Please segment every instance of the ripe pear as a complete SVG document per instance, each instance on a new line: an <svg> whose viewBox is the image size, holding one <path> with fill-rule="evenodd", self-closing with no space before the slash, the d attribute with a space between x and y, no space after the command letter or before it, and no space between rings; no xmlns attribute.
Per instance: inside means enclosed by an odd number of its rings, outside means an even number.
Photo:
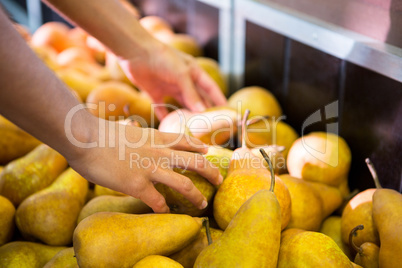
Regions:
<svg viewBox="0 0 402 268"><path fill-rule="evenodd" d="M102 195L94 198L84 205L78 217L78 223L82 221L85 218L98 212L118 212L132 214L140 214L151 213L153 210L140 200L136 198L129 196L120 196Z"/></svg>
<svg viewBox="0 0 402 268"><path fill-rule="evenodd" d="M264 88L256 86L252 86L243 88L235 92L228 100L228 105L233 108L237 111L241 111L242 115L247 109L250 110L250 117L252 118L255 116L270 116L276 118L280 117L282 114L282 110L277 100L273 94L268 90Z"/></svg>
<svg viewBox="0 0 402 268"><path fill-rule="evenodd" d="M220 238L203 250L197 258L195 263L194 268L205 267L277 267L277 263L280 244L281 226L281 215L279 203L274 193L274 188L275 182L272 164L270 164L271 170L272 182L270 190L261 190L256 193L242 205Z"/></svg>
<svg viewBox="0 0 402 268"><path fill-rule="evenodd" d="M306 231L299 229L287 229L282 233L280 251L279 250L278 268L287 267L287 268L296 267L322 267L351 268L351 262L334 241L330 237L318 232Z"/></svg>
<svg viewBox="0 0 402 268"><path fill-rule="evenodd" d="M225 179L227 175L230 162L231 159L233 154L233 151L229 149L218 146L209 146L207 154L205 156L207 160L219 168L220 174L222 175L223 179Z"/></svg>
<svg viewBox="0 0 402 268"><path fill-rule="evenodd" d="M272 161L274 168L275 174L279 175L282 174L287 173L286 164L286 159L283 155L284 146L271 145L267 145L269 146L256 147L251 149L251 152L256 156L261 157L259 153L259 149L264 149L267 153Z"/></svg>
<svg viewBox="0 0 402 268"><path fill-rule="evenodd" d="M317 193L318 193L321 199L323 207L323 218L327 218L329 216L341 206L344 200L340 190L339 189L322 183L316 182L307 182L310 186L314 188Z"/></svg>
<svg viewBox="0 0 402 268"><path fill-rule="evenodd" d="M304 179L310 181L320 182L329 185L337 187L344 181L350 169L351 157L351 152L349 147L343 138L335 134L323 132L312 132L295 141L289 151L287 159L287 167L291 176Z"/></svg>
<svg viewBox="0 0 402 268"><path fill-rule="evenodd" d="M67 69L60 69L56 70L56 74L60 80L62 80L66 85L77 93L81 99L85 101L87 97L90 93L94 89L101 84L101 80L98 79L87 74L85 74L73 68L69 68Z"/></svg>
<svg viewBox="0 0 402 268"><path fill-rule="evenodd" d="M378 268L379 266L379 254L380 248L376 245L370 242L366 242L364 243L359 247L356 246L353 241L353 236L355 236L357 230L363 230L365 226L361 225L359 225L352 229L352 230L349 236L349 244L357 253L354 259L354 263L355 263L364 267L365 268Z"/></svg>
<svg viewBox="0 0 402 268"><path fill-rule="evenodd" d="M186 214L192 216L199 216L203 214L207 209L207 208L202 209L202 210L196 207L181 194L168 186L164 184L156 184L155 187L164 197L168 206L169 206L172 213L179 214ZM215 187L203 177L195 172L176 168L175 167L174 171L187 177L192 181L194 185L203 195L206 199L208 203L211 201L216 191Z"/></svg>
<svg viewBox="0 0 402 268"><path fill-rule="evenodd" d="M206 72L207 72L210 77L215 81L220 88L223 94L226 96L228 95L228 87L226 81L226 80L223 74L220 70L218 62L211 58L203 57L197 57L196 60L197 64Z"/></svg>
<svg viewBox="0 0 402 268"><path fill-rule="evenodd" d="M104 195L122 196L126 196L126 194L110 189L109 188L98 185L95 185L94 188L94 196L96 197Z"/></svg>
<svg viewBox="0 0 402 268"><path fill-rule="evenodd" d="M13 161L6 165L0 176L0 195L7 197L16 207L26 198L32 194L50 185L67 166L67 162L63 156L45 144L41 144L32 151L26 155Z"/></svg>
<svg viewBox="0 0 402 268"><path fill-rule="evenodd" d="M201 229L202 221L200 218L194 218L188 215L166 214L152 214L136 215L111 212L100 212L83 219L74 231L73 246L80 267L84 268L89 267L131 267L146 256L153 255L169 255L181 249L187 245L197 236Z"/></svg>
<svg viewBox="0 0 402 268"><path fill-rule="evenodd" d="M18 228L24 237L38 239L47 244L56 246L67 245L71 243L73 232L77 223L77 218L84 204L88 189L88 182L70 167L59 176L52 185L32 195L23 201L16 211L16 223Z"/></svg>
<svg viewBox="0 0 402 268"><path fill-rule="evenodd" d="M342 213L342 219L341 223L342 229L342 240L347 244L349 244L349 234L351 233L352 229L361 224L364 225L364 229L357 233L353 241L356 246L359 247L365 242L370 242L376 244L378 247L380 244L380 240L377 228L375 227L373 217L373 206L372 202L373 198L373 195L376 190L381 188L374 166L367 157L366 162L372 175L372 176L377 188L371 188L359 193L350 200L345 207Z"/></svg>
<svg viewBox="0 0 402 268"><path fill-rule="evenodd" d="M183 268L183 266L179 263L167 257L158 255L149 255L135 264L132 268Z"/></svg>
<svg viewBox="0 0 402 268"><path fill-rule="evenodd" d="M75 248L71 247L69 248L63 249L60 251L48 262L46 264L43 268L74 268L78 267L77 261L75 257L74 249Z"/></svg>
<svg viewBox="0 0 402 268"><path fill-rule="evenodd" d="M162 42L176 49L185 53L193 56L194 57L199 57L203 55L202 49L195 38L189 35L185 34L168 34L164 35L157 35L156 37Z"/></svg>
<svg viewBox="0 0 402 268"><path fill-rule="evenodd" d="M16 268L41 268L61 250L62 250L66 247L57 247L45 245L37 243L29 242L12 242L4 245L0 247L0 261L1 267Z"/></svg>
<svg viewBox="0 0 402 268"><path fill-rule="evenodd" d="M373 196L373 217L375 226L378 230L381 244L379 255L379 266L384 268L399 267L402 262L402 255L399 253L402 252L402 243L401 239L402 235L402 195L397 191L390 189L377 189Z"/></svg>
<svg viewBox="0 0 402 268"><path fill-rule="evenodd" d="M351 258L351 254L350 249L348 245L342 241L341 232L341 217L339 216L330 216L323 221L320 230L320 232L330 237L335 241L338 246L345 254L350 260Z"/></svg>
<svg viewBox="0 0 402 268"><path fill-rule="evenodd" d="M15 212L15 208L13 204L6 198L0 195L0 216L1 214L0 221L0 246L6 243L11 239L14 232L15 225L14 220Z"/></svg>
<svg viewBox="0 0 402 268"><path fill-rule="evenodd" d="M184 268L193 268L195 261L198 256L208 245L208 241L206 231L204 226L198 236L197 236L190 244L179 251L169 256L172 259L183 265ZM209 228L212 242L214 242L224 233L220 229Z"/></svg>
<svg viewBox="0 0 402 268"><path fill-rule="evenodd" d="M41 143L39 141L15 125L0 115L0 164L5 164L17 158L24 156Z"/></svg>
<svg viewBox="0 0 402 268"><path fill-rule="evenodd" d="M257 147L265 145L273 145L284 146L283 156L286 158L291 147L294 141L299 137L297 133L291 126L284 122L274 118L255 117L254 121L252 118L251 118L247 128L247 145L250 147Z"/></svg>
<svg viewBox="0 0 402 268"><path fill-rule="evenodd" d="M292 206L291 211L291 217L289 222L286 228L297 228L312 231L318 231L320 227L321 223L323 219L323 207L322 203L321 198L317 192L305 181L297 178L292 177L286 174L287 175L281 175L280 178L285 184L290 193Z"/></svg>

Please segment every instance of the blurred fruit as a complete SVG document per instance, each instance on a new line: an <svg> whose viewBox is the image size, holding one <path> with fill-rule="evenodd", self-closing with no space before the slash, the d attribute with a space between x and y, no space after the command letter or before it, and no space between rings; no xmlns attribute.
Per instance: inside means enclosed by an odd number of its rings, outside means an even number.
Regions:
<svg viewBox="0 0 402 268"><path fill-rule="evenodd" d="M120 66L117 56L112 53L108 51L107 51L105 55L105 66L109 73L113 81L114 80L115 80L123 82L129 85L133 85L133 84L125 74Z"/></svg>
<svg viewBox="0 0 402 268"><path fill-rule="evenodd" d="M195 263L194 268L205 267L276 267L277 263L280 244L281 228L281 215L279 203L274 193L274 189L272 186L270 190L261 190L256 193L242 205L220 238L203 250L197 258Z"/></svg>
<svg viewBox="0 0 402 268"><path fill-rule="evenodd" d="M0 216L1 214L0 221L0 246L1 246L9 241L12 237L14 232L15 226L14 220L15 214L15 208L13 204L6 198L0 195Z"/></svg>
<svg viewBox="0 0 402 268"><path fill-rule="evenodd" d="M87 50L86 42L87 36L88 38L88 33L81 28L79 27L73 27L75 28L71 28L68 33L68 37L71 43L76 47L86 48Z"/></svg>
<svg viewBox="0 0 402 268"><path fill-rule="evenodd" d="M190 243L190 244L179 251L169 256L172 259L183 265L184 268L193 268L195 261L198 256L208 245L208 241L206 231L204 226L198 236ZM224 233L220 229L209 228L212 242L214 242Z"/></svg>
<svg viewBox="0 0 402 268"><path fill-rule="evenodd" d="M17 158L21 157L25 155L31 151L41 143L39 141L15 125L0 115L0 164L6 164L11 161Z"/></svg>
<svg viewBox="0 0 402 268"><path fill-rule="evenodd" d="M58 54L56 59L58 64L63 67L70 66L77 64L78 65L83 62L94 63L92 64L97 64L95 60L92 56L89 50L81 47L71 47L64 50Z"/></svg>
<svg viewBox="0 0 402 268"><path fill-rule="evenodd" d="M75 91L79 95L81 99L85 101L87 97L91 91L101 84L101 81L89 75L87 75L73 68L66 69L61 69L56 71L56 75L70 88Z"/></svg>
<svg viewBox="0 0 402 268"><path fill-rule="evenodd" d="M60 69L60 67L57 63L57 52L53 47L44 45L39 47L36 47L30 44L31 48L38 57L40 59L41 59L48 68L54 71Z"/></svg>
<svg viewBox="0 0 402 268"><path fill-rule="evenodd" d="M179 263L167 257L158 255L149 255L135 264L132 268L183 268L183 266Z"/></svg>
<svg viewBox="0 0 402 268"><path fill-rule="evenodd" d="M94 195L95 197L104 195L121 196L126 196L126 194L116 191L113 190L99 185L95 185L94 188Z"/></svg>
<svg viewBox="0 0 402 268"><path fill-rule="evenodd" d="M194 57L199 57L203 55L202 49L195 38L189 35L185 34L174 34L172 35L166 34L164 35L158 35L157 38L162 42L180 51L190 55Z"/></svg>
<svg viewBox="0 0 402 268"><path fill-rule="evenodd" d="M228 87L226 81L226 80L223 74L220 70L218 62L211 58L203 57L198 57L197 56L196 61L201 68L215 81L220 88L223 94L226 96L228 95Z"/></svg>
<svg viewBox="0 0 402 268"><path fill-rule="evenodd" d="M353 236L355 236L358 229L359 230L363 230L365 226L361 225L359 225L352 229L352 230L349 236L349 244L357 253L354 259L354 263L355 263L364 267L365 268L378 268L379 266L379 252L380 248L376 245L370 242L366 242L364 243L359 247L356 246L353 241Z"/></svg>
<svg viewBox="0 0 402 268"><path fill-rule="evenodd" d="M106 59L106 49L104 45L102 43L92 36L88 35L86 39L86 45L91 51L94 57L98 63L104 64Z"/></svg>
<svg viewBox="0 0 402 268"><path fill-rule="evenodd" d="M344 253L350 260L351 258L351 253L350 249L348 245L342 241L341 228L341 217L339 216L330 216L323 221L320 230L320 232L330 237L335 241L338 246Z"/></svg>
<svg viewBox="0 0 402 268"><path fill-rule="evenodd" d="M73 46L73 45L68 36L70 28L65 24L61 22L51 21L44 24L37 29L32 36L31 43L34 46L50 46L54 48L58 53L69 47Z"/></svg>
<svg viewBox="0 0 402 268"><path fill-rule="evenodd" d="M0 194L6 197L17 207L24 199L38 191L43 189L50 185L67 166L67 162L64 157L54 150L46 145L41 144L28 154L9 163L4 169L0 175Z"/></svg>
<svg viewBox="0 0 402 268"><path fill-rule="evenodd" d="M288 154L287 161L288 170L291 176L304 179L310 181L314 181L323 183L337 187L346 179L345 175L347 175L349 171L351 160L351 152L348 145L343 138L335 134L323 132L312 132L311 134L305 135L294 142Z"/></svg>
<svg viewBox="0 0 402 268"><path fill-rule="evenodd" d="M169 255L181 249L192 241L197 236L200 231L202 223L200 218L194 218L187 215L167 214L153 214L137 215L109 212L99 212L82 220L75 230L73 244L79 267L131 267L139 261L149 255Z"/></svg>
<svg viewBox="0 0 402 268"><path fill-rule="evenodd" d="M16 223L23 236L28 239L37 239L49 245L58 246L63 246L71 243L74 230L76 226L78 216L84 204L88 189L88 182L70 167L65 171L48 187L30 196L21 203L16 212Z"/></svg>
<svg viewBox="0 0 402 268"><path fill-rule="evenodd" d="M402 262L402 255L399 253L402 252L402 195L397 191L390 189L377 189L373 196L373 215L374 223L379 233L380 241L381 244L379 256L379 266L383 268L399 267Z"/></svg>
<svg viewBox="0 0 402 268"><path fill-rule="evenodd" d="M48 262L46 264L43 268L74 268L78 267L78 266L73 247L63 249L60 251Z"/></svg>
<svg viewBox="0 0 402 268"><path fill-rule="evenodd" d="M192 216L199 216L203 214L208 208L202 209L202 210L196 207L186 198L180 193L174 190L165 184L160 183L155 185L155 187L164 197L169 208L172 213L182 214L186 214ZM197 189L202 193L208 203L211 202L214 195L217 189L208 181L203 177L195 172L186 170L183 170L175 168L174 171L189 178Z"/></svg>
<svg viewBox="0 0 402 268"><path fill-rule="evenodd" d="M41 268L57 254L61 250L65 249L65 247L59 247L49 246L37 243L29 242L22 242L18 241L9 243L0 247L0 261L1 267L16 268Z"/></svg>
<svg viewBox="0 0 402 268"><path fill-rule="evenodd" d="M287 228L295 228L302 229L310 231L318 231L321 225L323 218L323 207L322 203L321 198L314 188L305 181L297 178L292 177L286 174L287 175L281 175L280 178L284 183L289 191L291 199L292 206L291 211L291 216Z"/></svg>
<svg viewBox="0 0 402 268"><path fill-rule="evenodd" d="M228 105L237 111L244 114L245 110L250 109L250 120L254 119L254 117L259 116L270 116L277 120L282 114L282 110L278 102L273 94L268 90L264 88L256 86L252 86L250 87L246 87L239 90L229 97L228 101Z"/></svg>
<svg viewBox="0 0 402 268"><path fill-rule="evenodd" d="M158 16L146 16L142 18L139 21L142 27L143 27L151 34L156 34L159 32L167 32L173 34L173 30L171 26L167 21L162 18Z"/></svg>
<svg viewBox="0 0 402 268"><path fill-rule="evenodd" d="M94 198L87 203L85 205L80 212L77 222L80 222L87 217L92 215L98 212L118 212L130 214L140 214L151 213L152 209L149 207L139 199L129 196L119 196L103 195Z"/></svg>
<svg viewBox="0 0 402 268"><path fill-rule="evenodd" d="M302 229L287 229L282 234L278 264L278 268L287 267L326 267L349 268L351 267L351 263L348 258L331 238L321 233L301 230Z"/></svg>

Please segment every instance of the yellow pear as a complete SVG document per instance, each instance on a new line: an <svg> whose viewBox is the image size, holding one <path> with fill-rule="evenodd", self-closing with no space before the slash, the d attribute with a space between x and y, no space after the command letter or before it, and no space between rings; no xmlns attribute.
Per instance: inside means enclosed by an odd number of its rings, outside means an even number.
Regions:
<svg viewBox="0 0 402 268"><path fill-rule="evenodd" d="M56 71L56 75L70 88L76 92L77 92L80 98L85 101L90 92L98 86L102 81L98 79L89 75L87 75L73 68L67 68L65 69L60 69Z"/></svg>
<svg viewBox="0 0 402 268"><path fill-rule="evenodd" d="M319 195L321 199L323 207L323 218L327 218L329 216L341 206L344 200L340 190L337 188L327 185L323 183L315 182L307 182Z"/></svg>
<svg viewBox="0 0 402 268"><path fill-rule="evenodd" d="M287 173L286 164L286 159L283 155L284 146L271 145L267 145L269 146L264 146L252 148L251 151L254 155L261 158L261 154L259 152L260 149L264 149L264 151L266 151L270 158L273 164L274 168L275 174L279 175L282 174Z"/></svg>
<svg viewBox="0 0 402 268"><path fill-rule="evenodd" d="M56 255L59 251L64 249L66 247L57 247L45 245L37 243L29 242L19 242L12 242L4 245L0 247L0 266L10 268L43 268L44 265Z"/></svg>
<svg viewBox="0 0 402 268"><path fill-rule="evenodd" d="M300 179L294 178L287 174L285 175L281 175L280 178L285 184L290 194L292 206L291 211L291 217L289 222L286 228L297 228L312 231L318 231L320 227L323 217L323 207L321 199L318 193L305 181Z"/></svg>
<svg viewBox="0 0 402 268"><path fill-rule="evenodd" d="M268 90L264 88L256 86L252 86L243 88L235 92L228 100L228 105L237 111L241 111L242 115L247 109L250 110L250 116L252 120L256 116L270 116L276 119L282 115L282 110L278 102L273 94Z"/></svg>
<svg viewBox="0 0 402 268"><path fill-rule="evenodd" d="M63 156L45 144L41 144L32 151L26 155L13 161L6 165L0 176L0 195L7 197L16 207L26 198L32 194L50 185L67 166L67 162Z"/></svg>
<svg viewBox="0 0 402 268"><path fill-rule="evenodd" d="M270 162L272 182L269 190L261 190L256 193L241 206L220 238L203 250L197 258L195 263L194 268L209 267L277 267L277 263L280 244L281 228L281 215L279 203L274 193L275 177L272 165Z"/></svg>
<svg viewBox="0 0 402 268"><path fill-rule="evenodd" d="M184 268L192 268L198 256L208 245L208 241L205 227L203 227L198 235L190 244L179 251L169 256L172 259L183 265ZM219 230L220 229L209 228L212 242L214 242L222 235L223 231Z"/></svg>
<svg viewBox="0 0 402 268"><path fill-rule="evenodd" d="M202 53L202 49L195 38L189 35L185 34L166 34L162 35L157 35L156 37L162 42L180 51L193 56L196 57L202 56L203 52Z"/></svg>
<svg viewBox="0 0 402 268"><path fill-rule="evenodd" d="M207 154L205 156L207 160L219 168L220 173L224 179L226 178L230 162L230 160L233 154L233 151L219 146L209 146Z"/></svg>
<svg viewBox="0 0 402 268"><path fill-rule="evenodd" d="M88 189L88 182L70 167L58 177L52 185L32 195L23 201L18 208L16 214L16 223L18 228L25 237L38 239L47 244L57 246L67 245L71 243L73 232L76 226L78 216L84 204Z"/></svg>
<svg viewBox="0 0 402 268"><path fill-rule="evenodd" d="M183 268L183 266L179 263L167 257L158 255L149 255L135 264L132 268Z"/></svg>
<svg viewBox="0 0 402 268"><path fill-rule="evenodd" d="M78 266L73 247L69 247L71 248L67 248L60 251L48 262L46 264L43 268L74 268L78 267Z"/></svg>
<svg viewBox="0 0 402 268"><path fill-rule="evenodd" d="M287 267L287 268L306 267L322 267L351 268L351 262L334 241L329 237L321 233L309 231L305 231L300 229L287 229L282 233L280 251L279 250L278 268Z"/></svg>
<svg viewBox="0 0 402 268"><path fill-rule="evenodd" d="M200 218L194 218L188 215L168 214L150 214L138 215L110 212L100 212L86 218L80 222L75 230L73 242L74 248L78 263L80 268L93 267L106 267L110 268L117 267L131 267L139 261L149 255L169 255L181 249L187 245L197 236L201 229L202 221Z"/></svg>
<svg viewBox="0 0 402 268"><path fill-rule="evenodd" d="M291 176L304 179L310 181L320 182L337 187L344 181L349 171L351 160L351 152L349 147L343 138L335 134L323 132L313 132L300 138L295 141L289 151L287 159L287 167Z"/></svg>
<svg viewBox="0 0 402 268"><path fill-rule="evenodd" d="M379 266L379 254L380 248L376 245L370 242L366 242L364 243L359 247L356 246L353 241L353 236L355 236L358 229L359 230L363 230L365 226L361 225L359 225L352 229L352 230L349 236L349 244L357 253L354 259L354 263L355 263L364 267L365 268L378 268Z"/></svg>
<svg viewBox="0 0 402 268"><path fill-rule="evenodd" d="M94 214L98 212L118 212L132 214L140 214L151 213L152 209L149 207L139 199L129 196L120 196L102 195L94 198L84 205L78 217L78 223L87 217Z"/></svg>
<svg viewBox="0 0 402 268"><path fill-rule="evenodd" d="M95 185L94 188L94 196L96 197L104 195L122 196L126 196L126 194L110 189L109 188L98 185Z"/></svg>
<svg viewBox="0 0 402 268"><path fill-rule="evenodd" d="M341 217L339 216L330 216L323 221L320 230L320 232L330 237L335 241L338 246L345 254L350 260L351 258L351 254L350 249L348 245L342 241L341 230Z"/></svg>
<svg viewBox="0 0 402 268"><path fill-rule="evenodd" d="M41 143L39 141L15 125L0 115L0 164L5 164L15 159L23 156L28 153Z"/></svg>
<svg viewBox="0 0 402 268"><path fill-rule="evenodd" d="M15 212L15 208L13 204L6 198L0 195L0 216L1 214L0 221L0 246L8 242L12 237L14 231L15 225L14 220Z"/></svg>
<svg viewBox="0 0 402 268"><path fill-rule="evenodd" d="M228 88L225 77L224 76L220 70L218 62L211 58L203 57L197 57L196 60L197 64L206 72L207 72L210 77L215 81L220 88L223 94L226 96L228 95Z"/></svg>

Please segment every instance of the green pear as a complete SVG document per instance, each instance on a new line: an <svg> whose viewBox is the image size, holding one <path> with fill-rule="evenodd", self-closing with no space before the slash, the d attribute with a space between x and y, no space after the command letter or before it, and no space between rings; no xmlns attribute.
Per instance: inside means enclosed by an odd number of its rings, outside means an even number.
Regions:
<svg viewBox="0 0 402 268"><path fill-rule="evenodd" d="M377 189L373 196L373 217L375 226L378 230L381 244L379 255L379 266L383 268L399 267L402 263L402 244L401 240L402 234L402 195L397 191L390 189Z"/></svg>
<svg viewBox="0 0 402 268"><path fill-rule="evenodd" d="M190 244L179 251L169 256L172 259L183 265L184 268L192 268L198 256L201 252L203 250L208 246L208 241L206 231L204 226L199 234ZM222 235L223 231L219 230L220 229L209 228L212 242L214 242Z"/></svg>
<svg viewBox="0 0 402 268"><path fill-rule="evenodd" d="M92 267L96 267L100 268L105 267L111 268L116 267L131 267L139 261L149 255L169 255L181 249L189 244L197 236L200 231L202 223L202 219L192 217L187 215L169 214L151 214L137 215L112 212L99 212L88 217L79 223L74 232L73 244L78 263L80 268Z"/></svg>
<svg viewBox="0 0 402 268"><path fill-rule="evenodd" d="M88 189L88 182L71 168L69 168L57 178L52 185L32 195L23 201L16 211L16 223L18 228L24 237L38 239L49 245L67 245L71 243L73 232L76 226L78 216L84 204Z"/></svg>
<svg viewBox="0 0 402 268"><path fill-rule="evenodd" d="M194 266L195 268L204 267L276 267L280 243L281 221L280 207L273 191L265 190L260 190L244 203L234 217L220 238L203 250L197 258Z"/></svg>
<svg viewBox="0 0 402 268"><path fill-rule="evenodd" d="M305 231L300 229L287 229L282 233L280 251L279 250L278 268L287 267L285 268L300 267L323 267L346 268L351 268L351 263L348 258L331 238L321 233L309 231Z"/></svg>
<svg viewBox="0 0 402 268"><path fill-rule="evenodd" d="M330 237L335 241L338 246L345 254L350 260L351 258L351 254L350 249L348 245L342 241L341 228L341 217L339 216L330 216L323 221L320 230L320 232Z"/></svg>
<svg viewBox="0 0 402 268"><path fill-rule="evenodd" d="M28 153L41 143L39 141L15 125L0 115L0 151L0 164L5 164L13 160L23 156Z"/></svg>
<svg viewBox="0 0 402 268"><path fill-rule="evenodd" d="M78 223L82 221L85 218L98 212L118 212L132 214L140 214L151 213L153 210L149 207L139 199L129 196L120 196L102 195L94 198L87 203L82 209L78 217Z"/></svg>
<svg viewBox="0 0 402 268"><path fill-rule="evenodd" d="M56 247L30 242L19 242L13 242L3 245L0 249L0 266L10 268L41 268L61 250L62 250L66 247Z"/></svg>
<svg viewBox="0 0 402 268"><path fill-rule="evenodd" d="M284 182L290 193L292 206L291 211L291 217L289 222L286 228L296 228L313 231L318 231L321 225L323 218L323 208L321 199L319 195L314 188L309 185L306 181L296 178L292 177L287 174L280 176L280 179Z"/></svg>
<svg viewBox="0 0 402 268"><path fill-rule="evenodd" d="M209 146L207 154L205 155L206 159L212 163L219 168L220 173L224 179L226 178L230 162L230 160L233 154L233 151L219 146Z"/></svg>
<svg viewBox="0 0 402 268"><path fill-rule="evenodd" d="M67 248L60 251L48 262L46 264L43 268L74 268L78 267L78 266L73 247L69 247L71 248Z"/></svg>
<svg viewBox="0 0 402 268"><path fill-rule="evenodd" d="M349 244L357 253L353 262L364 267L365 268L378 268L379 266L379 254L380 248L376 245L370 242L366 242L364 243L359 247L356 246L353 241L353 236L355 236L358 229L359 230L363 230L365 226L361 225L359 225L352 229L352 230L349 237Z"/></svg>
<svg viewBox="0 0 402 268"><path fill-rule="evenodd" d="M203 214L208 208L202 209L202 210L196 207L181 194L164 184L156 184L155 187L164 197L168 206L169 206L172 213L179 214L186 214L192 216L199 216ZM174 171L187 177L191 180L197 189L203 194L209 204L212 199L216 191L215 187L203 177L195 172L176 168L175 167Z"/></svg>
<svg viewBox="0 0 402 268"><path fill-rule="evenodd" d="M13 204L6 198L2 196L0 196L0 216L1 214L0 221L0 246L6 243L11 239L14 232L15 226L14 220L15 212L15 208Z"/></svg>
<svg viewBox="0 0 402 268"><path fill-rule="evenodd" d="M158 255L149 255L135 264L132 268L183 268L183 266L179 263L167 257Z"/></svg>
<svg viewBox="0 0 402 268"><path fill-rule="evenodd" d="M261 151L269 163L271 171L271 186L269 190L261 190L256 193L243 204L237 212L220 238L203 250L197 258L193 268L204 267L276 267L280 245L281 227L281 215L279 203L274 193L275 177L273 167L267 155Z"/></svg>
<svg viewBox="0 0 402 268"><path fill-rule="evenodd" d="M26 155L13 161L6 165L0 176L0 195L7 197L16 207L26 198L32 194L50 185L67 166L67 162L64 157L54 150L46 145L42 144Z"/></svg>

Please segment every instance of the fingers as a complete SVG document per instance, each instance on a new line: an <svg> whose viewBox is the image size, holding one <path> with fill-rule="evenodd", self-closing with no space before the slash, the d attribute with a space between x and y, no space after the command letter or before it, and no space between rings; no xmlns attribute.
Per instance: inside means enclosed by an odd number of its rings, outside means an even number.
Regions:
<svg viewBox="0 0 402 268"><path fill-rule="evenodd" d="M159 105L155 107L154 111L158 119L161 120L166 116L167 116L169 112L168 112L167 108L163 105Z"/></svg>
<svg viewBox="0 0 402 268"><path fill-rule="evenodd" d="M172 161L172 167L175 167L190 170L195 172L202 176L214 185L218 185L222 183L223 179L219 171L219 169L210 162L203 156L198 154L188 152L178 151L175 153L175 157Z"/></svg>
<svg viewBox="0 0 402 268"><path fill-rule="evenodd" d="M161 169L157 176L154 177L154 181L164 184L168 186L174 190L180 193L195 206L200 209L204 209L208 204L206 199L201 193L194 185L192 181L187 177L171 170L167 169Z"/></svg>
<svg viewBox="0 0 402 268"><path fill-rule="evenodd" d="M193 83L190 77L185 77L179 81L179 86L182 93L183 104L189 109L193 112L203 112L206 108L206 106L201 97L195 88Z"/></svg>
<svg viewBox="0 0 402 268"><path fill-rule="evenodd" d="M151 182L148 182L146 186L137 197L141 200L150 207L151 207L154 212L157 213L169 213L170 211L169 207L168 207L164 198L160 193L156 190Z"/></svg>
<svg viewBox="0 0 402 268"><path fill-rule="evenodd" d="M196 153L206 154L208 151L208 145L205 144L198 139L184 134L167 133L163 133L164 137L164 141L168 144L172 144L170 147L171 149L183 151L198 152Z"/></svg>
<svg viewBox="0 0 402 268"><path fill-rule="evenodd" d="M210 76L197 65L194 65L191 74L193 79L195 83L201 91L205 92L211 101L212 100L215 105L226 105L227 101L224 95L217 84L216 83Z"/></svg>

